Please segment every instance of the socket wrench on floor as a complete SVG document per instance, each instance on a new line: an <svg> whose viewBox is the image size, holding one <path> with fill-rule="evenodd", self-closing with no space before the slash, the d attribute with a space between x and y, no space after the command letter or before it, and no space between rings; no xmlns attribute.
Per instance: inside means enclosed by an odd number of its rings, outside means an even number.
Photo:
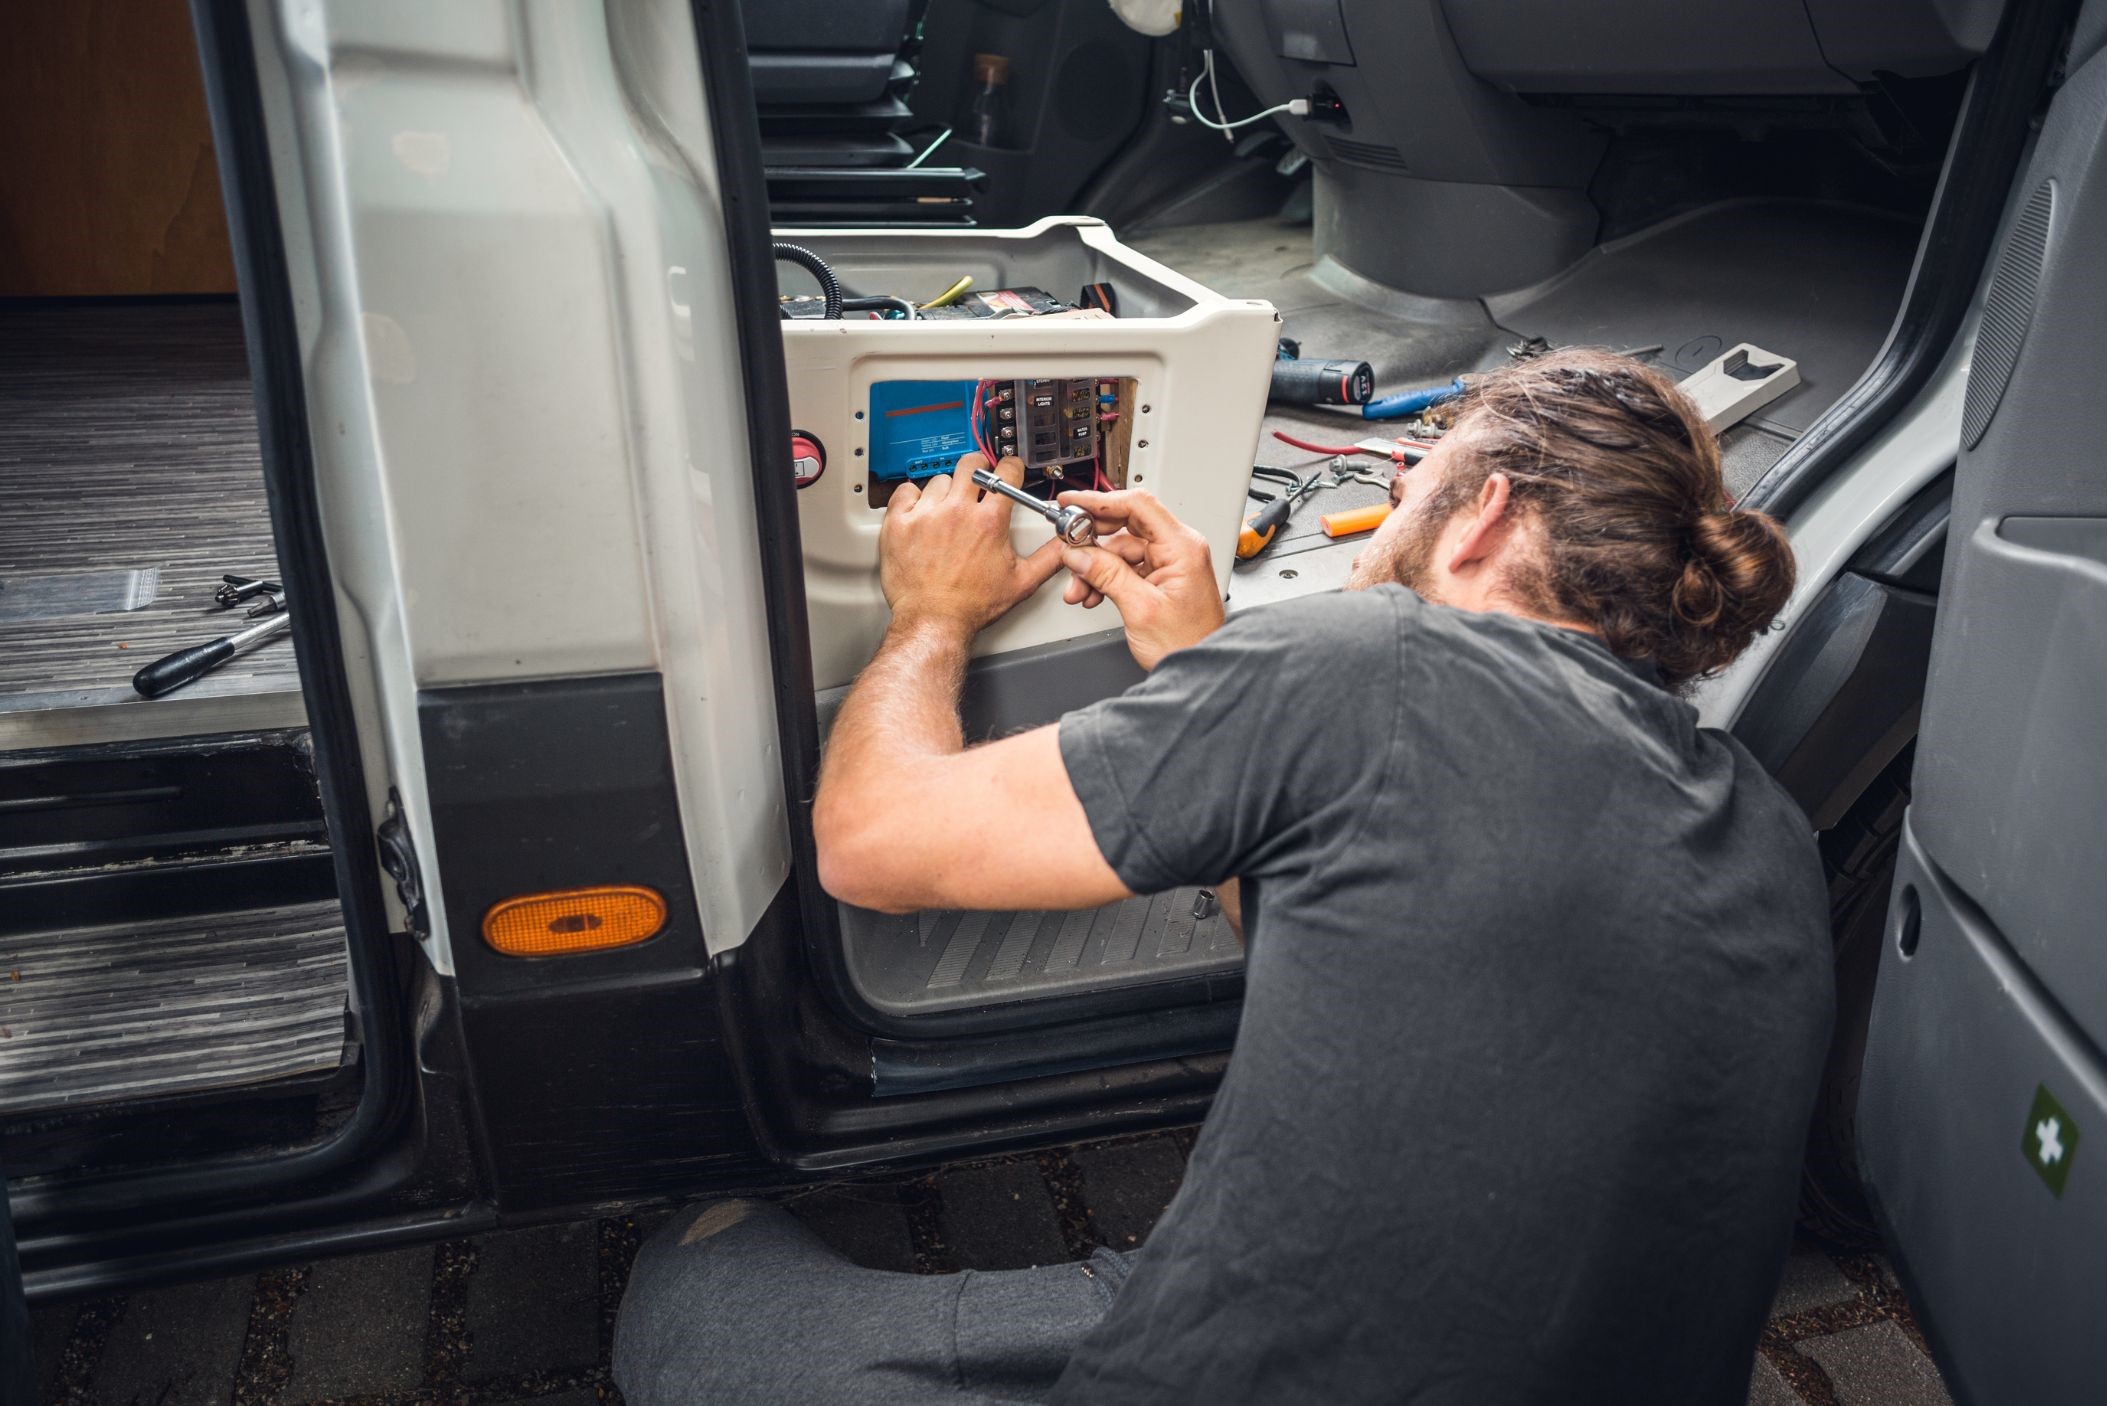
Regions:
<svg viewBox="0 0 2107 1406"><path fill-rule="evenodd" d="M1089 515L1079 508L1065 507L1039 499L1010 484L989 469L976 469L972 476L974 483L984 489L999 493L1045 518L1052 526L1057 536L1070 546L1083 547L1094 545L1096 540L1094 524Z"/></svg>
<svg viewBox="0 0 2107 1406"><path fill-rule="evenodd" d="M174 653L157 660L138 671L133 680L134 690L144 697L155 698L198 679L239 655L256 648L290 629L291 616L281 611L269 615L239 631Z"/></svg>

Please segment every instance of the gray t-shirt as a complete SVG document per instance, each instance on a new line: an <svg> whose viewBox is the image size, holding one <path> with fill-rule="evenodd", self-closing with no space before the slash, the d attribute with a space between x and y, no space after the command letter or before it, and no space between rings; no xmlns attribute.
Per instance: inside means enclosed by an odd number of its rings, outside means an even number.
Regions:
<svg viewBox="0 0 2107 1406"><path fill-rule="evenodd" d="M1741 747L1589 636L1504 615L1461 612L1389 586L1246 612L1127 692L1063 719L1061 753L1099 844L1123 882L1138 893L1241 876L1250 955L1240 1039L1180 1190L1114 1306L1071 1361L1054 1399L1097 1406L1126 1402L1703 1403L1743 1406L1756 1342L1789 1244L1802 1144L1830 1028L1832 993L1823 877L1805 817Z"/></svg>

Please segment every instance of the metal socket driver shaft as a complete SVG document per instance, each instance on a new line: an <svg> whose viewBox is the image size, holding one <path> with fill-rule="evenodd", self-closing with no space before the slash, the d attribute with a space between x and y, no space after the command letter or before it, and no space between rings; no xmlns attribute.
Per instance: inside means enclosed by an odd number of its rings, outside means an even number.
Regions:
<svg viewBox="0 0 2107 1406"><path fill-rule="evenodd" d="M1060 539L1071 546L1082 547L1094 545L1096 538L1094 524L1090 516L1081 509L1061 506L1039 499L1011 485L990 470L978 469L973 472L973 481L984 489L997 492L1047 519Z"/></svg>

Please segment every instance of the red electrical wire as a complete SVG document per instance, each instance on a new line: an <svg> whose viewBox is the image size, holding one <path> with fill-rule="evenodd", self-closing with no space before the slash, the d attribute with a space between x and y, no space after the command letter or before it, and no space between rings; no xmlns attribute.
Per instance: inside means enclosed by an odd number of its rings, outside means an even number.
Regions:
<svg viewBox="0 0 2107 1406"><path fill-rule="evenodd" d="M1273 437L1291 446L1313 453L1332 455L1373 454L1379 452L1359 445L1345 446L1327 446L1300 439L1277 430L1272 432ZM1436 446L1431 442L1407 439L1392 440L1401 447L1429 452ZM1398 455L1394 450L1390 456L1397 459Z"/></svg>
<svg viewBox="0 0 2107 1406"><path fill-rule="evenodd" d="M1291 446L1313 453L1328 455L1355 455L1364 452L1357 444L1342 447L1324 445L1300 439L1278 430L1272 432L1274 438Z"/></svg>
<svg viewBox="0 0 2107 1406"><path fill-rule="evenodd" d="M997 457L984 438L984 392L989 383L984 379L976 382L970 417L970 430L975 447L992 465L997 462Z"/></svg>

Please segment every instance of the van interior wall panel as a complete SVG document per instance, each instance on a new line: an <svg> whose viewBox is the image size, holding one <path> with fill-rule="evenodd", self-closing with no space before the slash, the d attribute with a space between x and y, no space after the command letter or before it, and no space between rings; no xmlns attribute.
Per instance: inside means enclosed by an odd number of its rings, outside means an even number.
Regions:
<svg viewBox="0 0 2107 1406"><path fill-rule="evenodd" d="M71 0L9 5L0 21L0 142L0 297L191 293L231 294L236 288L229 238L188 8L184 0Z"/></svg>
<svg viewBox="0 0 2107 1406"><path fill-rule="evenodd" d="M141 699L130 685L135 671L162 655L227 634L245 624L240 611L215 608L213 592L224 573L278 577L238 307L231 299L189 302L57 303L0 307L0 684L0 749L298 725L303 719L293 647L281 637L160 700ZM97 582L125 572L152 574L151 597L134 609L115 609Z"/></svg>

